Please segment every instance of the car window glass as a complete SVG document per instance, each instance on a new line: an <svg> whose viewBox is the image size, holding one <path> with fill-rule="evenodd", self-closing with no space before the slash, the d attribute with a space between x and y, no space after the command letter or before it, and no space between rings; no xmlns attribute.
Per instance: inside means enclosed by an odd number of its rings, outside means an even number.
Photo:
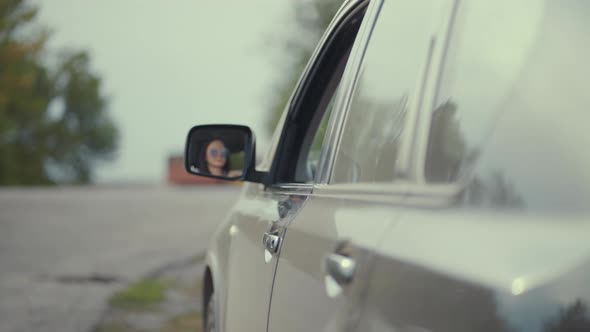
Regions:
<svg viewBox="0 0 590 332"><path fill-rule="evenodd" d="M303 146L304 153L298 162L295 182L302 183L311 183L315 178L319 162L323 142L326 137L326 133L329 120L337 94L338 88L333 91L329 90L325 96L327 105L316 110L319 117L317 126L312 125L309 129L309 140L306 139L304 144L310 146ZM342 77L342 73L348 58L348 54L344 56L341 64L334 75L332 84L339 83Z"/></svg>
<svg viewBox="0 0 590 332"><path fill-rule="evenodd" d="M334 97L333 97L324 115L319 127L316 132L314 137L310 151L307 160L308 164L317 166L319 160L323 142L324 142L328 124L334 103Z"/></svg>
<svg viewBox="0 0 590 332"><path fill-rule="evenodd" d="M343 76L358 29L360 25L360 20L356 20L356 27L340 34L343 41L338 49L338 53L332 56L330 65L334 66L333 71L326 74L323 94L318 97L318 103L308 126L307 131L302 142L301 150L297 163L295 177L295 182L300 183L311 183L315 179L323 141L326 135L326 131L330 116L335 100L339 94L337 93Z"/></svg>
<svg viewBox="0 0 590 332"><path fill-rule="evenodd" d="M416 104L419 82L427 62L433 31L434 23L440 15L440 9L426 1L385 1L381 9L367 49L345 123L332 175L332 183L368 182L391 182L396 178L395 167L401 142L404 136L406 115Z"/></svg>
<svg viewBox="0 0 590 332"><path fill-rule="evenodd" d="M579 0L551 1L547 0L461 2L458 15L457 33L442 77L440 93L434 108L430 142L425 167L426 179L432 183L448 183L456 180L464 189L459 201L472 208L515 209L522 211L565 212L569 215L588 213L590 197L590 156L587 152L590 139L588 106L590 102L589 86L590 68L587 64L590 54L590 2Z"/></svg>
<svg viewBox="0 0 590 332"><path fill-rule="evenodd" d="M492 119L499 110L519 76L524 63L529 59L531 49L538 33L538 26L542 18L543 8L543 1L535 0L520 1L514 4L506 0L499 1L460 2L453 18L452 32L440 82L439 91L432 109L429 141L425 174L427 180L431 182L453 182L476 156L478 147L481 141L491 129Z"/></svg>

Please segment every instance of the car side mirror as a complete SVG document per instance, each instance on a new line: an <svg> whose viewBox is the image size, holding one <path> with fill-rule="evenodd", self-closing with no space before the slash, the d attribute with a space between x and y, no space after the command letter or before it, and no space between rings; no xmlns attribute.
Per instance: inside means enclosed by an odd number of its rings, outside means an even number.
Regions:
<svg viewBox="0 0 590 332"><path fill-rule="evenodd" d="M246 126L236 125L200 125L192 128L189 132L187 138L185 152L185 167L187 172L191 174L196 175L232 181L239 180L246 180L253 177L251 173L258 173L254 171L255 163L255 141L254 136L250 128Z"/></svg>

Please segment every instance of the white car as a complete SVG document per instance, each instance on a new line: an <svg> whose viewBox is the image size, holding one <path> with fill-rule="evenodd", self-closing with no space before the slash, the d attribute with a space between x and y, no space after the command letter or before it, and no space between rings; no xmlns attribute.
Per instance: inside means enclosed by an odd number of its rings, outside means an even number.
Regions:
<svg viewBox="0 0 590 332"><path fill-rule="evenodd" d="M255 138L250 128L236 125L195 126L187 136L186 170L197 175L245 181L242 195L211 239L204 279L205 331L243 331L590 331L587 307L590 300L590 86L590 2L585 0L460 1L456 0L348 0L341 7L310 60L281 118L265 160L255 166Z"/></svg>

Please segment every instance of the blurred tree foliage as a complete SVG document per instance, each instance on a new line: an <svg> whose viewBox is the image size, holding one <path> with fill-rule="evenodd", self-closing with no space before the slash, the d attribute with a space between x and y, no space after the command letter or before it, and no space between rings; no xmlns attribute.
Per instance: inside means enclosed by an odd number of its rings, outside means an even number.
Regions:
<svg viewBox="0 0 590 332"><path fill-rule="evenodd" d="M590 331L590 319L588 316L588 309L586 304L582 300L578 299L572 304L560 310L558 317L545 323L543 330L545 332L563 332L567 331L571 332L586 331Z"/></svg>
<svg viewBox="0 0 590 332"><path fill-rule="evenodd" d="M296 27L295 31L289 31L289 36L281 39L281 44L285 57L291 58L291 62L287 61L287 68L282 68L282 73L274 87L274 90L270 100L269 111L269 116L267 122L267 127L270 132L273 132L296 85L304 68L318 43L322 35L344 0L314 0L304 1L294 0L290 3L293 7L294 18Z"/></svg>
<svg viewBox="0 0 590 332"><path fill-rule="evenodd" d="M55 59L48 57L46 46L48 35L47 30L38 28L34 23L38 9L24 0L0 0L0 185L36 185L60 183L91 183L93 168L97 161L111 159L117 147L118 129L107 114L107 102L100 90L101 79L90 71L90 61L87 52L65 52ZM50 67L49 62L54 62Z"/></svg>

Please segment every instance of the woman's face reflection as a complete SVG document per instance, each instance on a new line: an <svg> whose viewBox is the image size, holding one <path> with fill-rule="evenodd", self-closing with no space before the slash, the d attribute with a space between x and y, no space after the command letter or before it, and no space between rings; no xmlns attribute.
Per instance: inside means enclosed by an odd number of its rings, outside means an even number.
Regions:
<svg viewBox="0 0 590 332"><path fill-rule="evenodd" d="M222 141L218 140L213 140L215 141L210 142L207 148L206 159L209 167L220 168L224 167L226 163L229 152Z"/></svg>

